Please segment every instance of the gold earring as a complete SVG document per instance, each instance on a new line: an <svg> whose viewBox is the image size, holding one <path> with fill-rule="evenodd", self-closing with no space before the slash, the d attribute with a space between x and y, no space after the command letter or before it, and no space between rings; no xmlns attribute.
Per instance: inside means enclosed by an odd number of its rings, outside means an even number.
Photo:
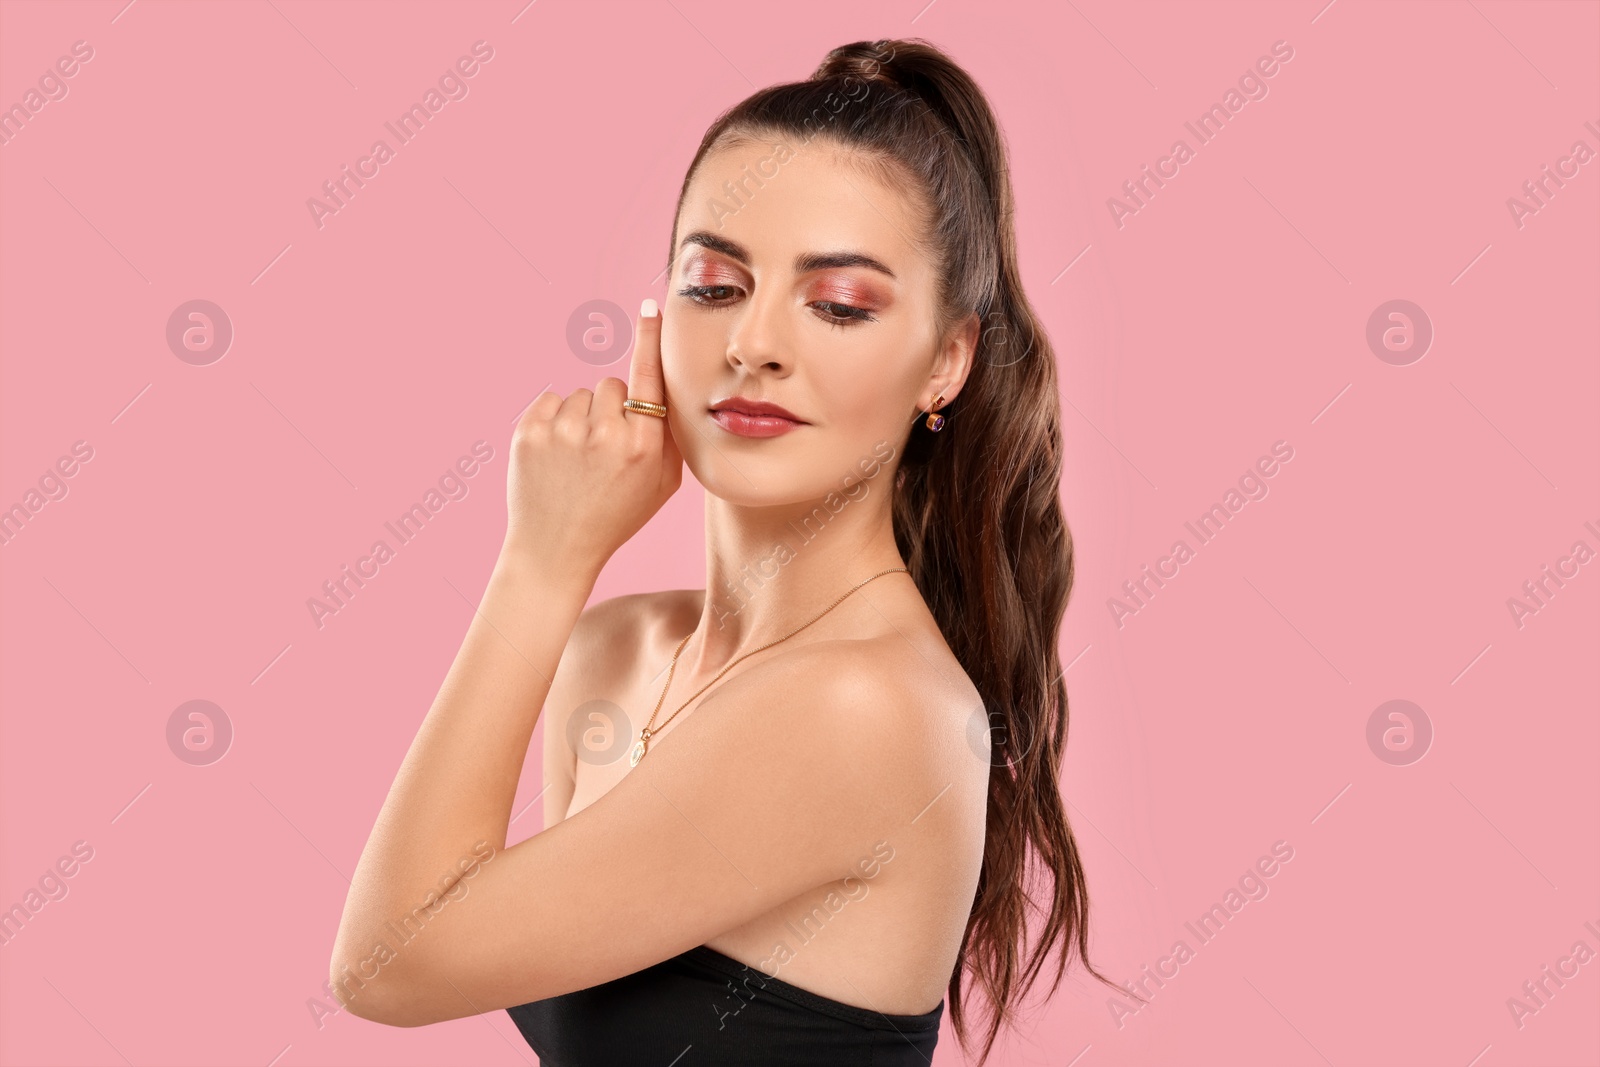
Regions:
<svg viewBox="0 0 1600 1067"><path fill-rule="evenodd" d="M939 431L945 423L945 417L934 413L943 402L943 397L941 393L932 405L926 420L926 426L933 431Z"/></svg>

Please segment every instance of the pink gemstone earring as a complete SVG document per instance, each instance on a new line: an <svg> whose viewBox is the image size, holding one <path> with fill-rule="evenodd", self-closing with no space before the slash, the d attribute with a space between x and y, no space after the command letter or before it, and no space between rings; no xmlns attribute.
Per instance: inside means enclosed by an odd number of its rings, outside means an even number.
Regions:
<svg viewBox="0 0 1600 1067"><path fill-rule="evenodd" d="M926 426L933 431L938 431L942 428L946 421L944 416L936 414L937 409L943 402L943 397L941 393L932 406L926 420Z"/></svg>

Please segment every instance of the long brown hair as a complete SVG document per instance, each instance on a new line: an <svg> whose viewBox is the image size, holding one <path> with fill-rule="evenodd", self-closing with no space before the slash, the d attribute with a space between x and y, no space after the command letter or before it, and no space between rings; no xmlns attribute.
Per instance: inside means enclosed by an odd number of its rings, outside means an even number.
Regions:
<svg viewBox="0 0 1600 1067"><path fill-rule="evenodd" d="M1058 784L1069 719L1057 643L1073 576L1073 544L1058 497L1062 460L1061 409L1054 352L1023 291L1016 255L1012 192L1003 137L987 100L972 78L938 48L918 38L852 43L832 50L808 80L763 88L722 114L707 131L684 179L677 211L705 154L730 142L771 137L802 145L819 136L851 150L889 184L920 197L927 227L913 238L939 266L940 334L978 314L981 331L972 369L938 436L913 426L897 477L892 516L897 545L954 655L982 695L988 718L989 785L984 859L972 907L948 989L952 1023L964 1050L968 1045L961 976L968 971L990 1007L979 1065L987 1059L1001 1024L1014 1022L1014 1001L1027 991L1060 941L1053 994L1075 950L1090 975L1126 993L1088 962L1088 898L1079 856ZM1029 908L1046 912L1041 937L1025 961L1021 958ZM1047 909L1028 894L1030 858L1050 881Z"/></svg>

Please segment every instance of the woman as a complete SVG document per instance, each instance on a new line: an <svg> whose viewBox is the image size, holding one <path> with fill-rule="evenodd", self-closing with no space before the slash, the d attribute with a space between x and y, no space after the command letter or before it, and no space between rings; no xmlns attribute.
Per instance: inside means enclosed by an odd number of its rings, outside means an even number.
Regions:
<svg viewBox="0 0 1600 1067"><path fill-rule="evenodd" d="M922 40L857 42L832 51L810 80L758 91L708 130L684 182L672 233L670 299L642 309L629 379L536 398L514 430L507 535L476 619L399 773L361 859L334 946L331 983L353 1014L404 1027L506 1008L545 1064L929 1063L948 991L957 1036L966 1045L962 973L990 1005L982 1056L1059 941L1058 982L1074 950L1087 963L1087 892L1058 787L1068 716L1056 642L1072 578L1072 544L1058 502L1061 442L1054 356L1020 288L1003 140L986 100L967 74ZM684 462L706 489L707 588L621 596L583 610L602 566L679 487ZM504 844L521 764L543 707L546 830L509 849ZM1024 866L1030 852L1052 882L1039 942L1026 960Z"/></svg>

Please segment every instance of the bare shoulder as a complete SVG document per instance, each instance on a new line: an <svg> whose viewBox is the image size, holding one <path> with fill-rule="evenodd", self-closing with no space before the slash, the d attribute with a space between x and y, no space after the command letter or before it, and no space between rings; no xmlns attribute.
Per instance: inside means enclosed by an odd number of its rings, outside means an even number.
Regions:
<svg viewBox="0 0 1600 1067"><path fill-rule="evenodd" d="M553 676L541 716L544 729L541 758L545 785L544 824L546 830L564 819L577 788L576 754L569 741L570 718L578 709L597 697L607 699L607 683L631 677L638 658L654 637L670 626L692 626L702 593L694 590L672 590L619 595L588 606L578 617Z"/></svg>
<svg viewBox="0 0 1600 1067"><path fill-rule="evenodd" d="M608 648L625 655L633 646L629 643L645 637L651 626L659 625L701 594L693 590L667 590L625 594L603 600L588 607L580 614L568 646L576 645L585 654L604 653Z"/></svg>
<svg viewBox="0 0 1600 1067"><path fill-rule="evenodd" d="M816 642L772 663L762 679L771 694L809 694L815 723L827 729L834 743L867 779L904 788L910 796L920 791L959 785L964 796L985 795L989 768L986 749L975 743L974 724L987 724L979 691L937 634L920 638L913 632L897 631L869 638Z"/></svg>
<svg viewBox="0 0 1600 1067"><path fill-rule="evenodd" d="M566 696L574 683L587 685L598 679L623 676L638 659L646 643L667 627L674 625L693 625L692 607L697 610L701 592L694 590L669 590L618 595L588 606L579 616L562 655L550 692L553 703L558 695Z"/></svg>
<svg viewBox="0 0 1600 1067"><path fill-rule="evenodd" d="M968 676L935 632L933 638L947 662L907 630L903 633L810 643L747 674L747 685L729 686L724 698L732 707L717 729L739 761L721 758L719 776L728 781L735 765L759 768L745 796L763 796L762 803L748 805L753 815L773 825L785 824L784 804L805 809L815 830L805 847L848 864L882 848L899 859L875 878L874 884L899 896L900 903L851 935L859 942L920 940L930 927L952 922L957 937L971 905L986 842L990 764L982 703ZM726 932L715 948L765 955L792 914L808 912L833 884L797 895L789 909ZM794 971L829 989L828 975L803 968ZM948 972L954 949L934 966ZM839 989L846 1000L855 991Z"/></svg>

